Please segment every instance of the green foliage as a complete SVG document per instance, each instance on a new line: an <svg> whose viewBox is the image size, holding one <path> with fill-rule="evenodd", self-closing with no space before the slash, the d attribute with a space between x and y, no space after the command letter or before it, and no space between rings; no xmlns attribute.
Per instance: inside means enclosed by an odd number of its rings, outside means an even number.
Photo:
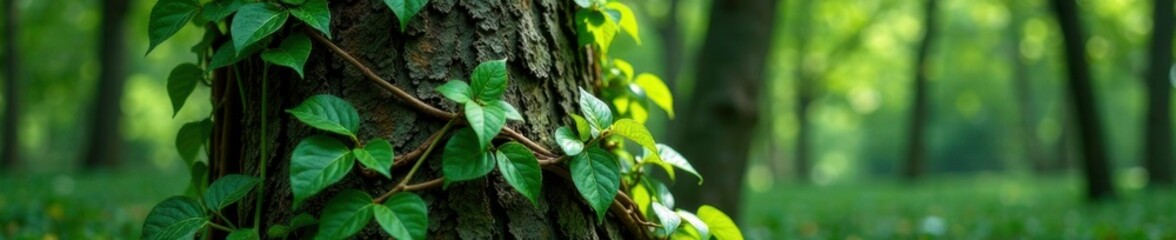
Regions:
<svg viewBox="0 0 1176 240"><path fill-rule="evenodd" d="M372 210L374 205L373 200L368 194L357 190L346 190L337 194L330 200L326 204L322 212L321 219L319 225L318 231L315 237L316 240L331 239L346 239L363 229L369 222L373 215Z"/></svg>
<svg viewBox="0 0 1176 240"><path fill-rule="evenodd" d="M592 133L591 126L585 118L580 115L576 114L568 114L574 120L576 133L579 137L581 141L586 141L592 137Z"/></svg>
<svg viewBox="0 0 1176 240"><path fill-rule="evenodd" d="M148 25L148 33L150 44L147 52L150 52L161 43L171 37L186 25L200 10L200 4L194 0L160 0L152 7Z"/></svg>
<svg viewBox="0 0 1176 240"><path fill-rule="evenodd" d="M273 4L262 2L255 2L244 5L238 10L230 28L230 32L233 42L234 48L238 50L238 54L248 46L266 37L280 29L288 17L289 13L278 6Z"/></svg>
<svg viewBox="0 0 1176 240"><path fill-rule="evenodd" d="M142 230L141 239L191 239L207 222L209 218L204 212L204 210L196 200L185 196L176 196L167 199L155 206L148 215Z"/></svg>
<svg viewBox="0 0 1176 240"><path fill-rule="evenodd" d="M726 214L710 205L703 205L696 211L699 219L707 225L712 234L719 240L739 240L743 239L743 235L732 219L729 218Z"/></svg>
<svg viewBox="0 0 1176 240"><path fill-rule="evenodd" d="M369 169L371 169L390 179L391 175L390 170L393 164L394 152L392 145L387 140L379 139L368 143L362 148L352 149L352 153L362 165Z"/></svg>
<svg viewBox="0 0 1176 240"><path fill-rule="evenodd" d="M598 136L600 132L612 125L613 120L611 111L605 103L582 88L580 90L580 95L579 104L583 113L585 118L591 127L592 135L594 137Z"/></svg>
<svg viewBox="0 0 1176 240"><path fill-rule="evenodd" d="M499 147L496 156L497 164L505 180L520 193L527 198L537 207L538 205L537 199L542 187L542 173L537 160L532 152L524 146L516 142L509 142Z"/></svg>
<svg viewBox="0 0 1176 240"><path fill-rule="evenodd" d="M333 138L322 135L317 135L302 140L295 148L291 157L290 170L290 184L294 199L294 206L297 208L303 200L312 196L328 186L340 180L349 173L353 165L354 159L349 148L341 142Z"/></svg>
<svg viewBox="0 0 1176 240"><path fill-rule="evenodd" d="M243 229L239 229L231 232L226 238L228 240L256 240L260 239L259 233L256 229L250 228Z"/></svg>
<svg viewBox="0 0 1176 240"><path fill-rule="evenodd" d="M470 92L471 94L470 86L466 82L458 80L450 80L443 85L435 89L445 97L460 104L465 104L471 100Z"/></svg>
<svg viewBox="0 0 1176 240"><path fill-rule="evenodd" d="M470 96L481 102L486 103L497 100L500 100L504 92L508 82L508 76L506 68L506 59L481 62L473 71L470 78Z"/></svg>
<svg viewBox="0 0 1176 240"><path fill-rule="evenodd" d="M445 177L445 181L444 185L447 186L452 183L474 179L481 177L493 170L495 162L493 155L489 154L485 151L485 145L480 145L479 140L473 130L469 128L463 128L456 131L446 143L442 157L442 170Z"/></svg>
<svg viewBox="0 0 1176 240"><path fill-rule="evenodd" d="M524 120L520 112L507 102L500 100L494 100L487 103L487 108L496 108L503 112L506 119L518 121L524 121Z"/></svg>
<svg viewBox="0 0 1176 240"><path fill-rule="evenodd" d="M505 124L505 113L502 109L492 105L484 107L474 102L468 102L465 106L465 115L468 123L477 135L479 146L487 146Z"/></svg>
<svg viewBox="0 0 1176 240"><path fill-rule="evenodd" d="M698 185L702 185L703 178L682 155L669 146L662 144L657 144L656 148L658 153L659 158L657 160L687 172L693 175L699 179ZM672 170L667 168L666 171L672 177L674 174Z"/></svg>
<svg viewBox="0 0 1176 240"><path fill-rule="evenodd" d="M330 24L331 15L329 11L327 0L308 0L308 1L296 7L289 9L291 15L322 33L328 38L332 36L329 28Z"/></svg>
<svg viewBox="0 0 1176 240"><path fill-rule="evenodd" d="M244 0L215 0L205 4L203 7L202 16L205 20L215 23L223 20L235 12L247 2Z"/></svg>
<svg viewBox="0 0 1176 240"><path fill-rule="evenodd" d="M428 0L384 0L384 3L389 7L399 20L401 32L403 32L407 25L408 21L412 19L428 2Z"/></svg>
<svg viewBox="0 0 1176 240"><path fill-rule="evenodd" d="M616 195L620 186L620 177L619 168L614 157L609 153L603 149L596 147L592 147L579 154L574 156L570 162L570 169L574 184L580 193L596 213L598 222L602 222L605 214Z"/></svg>
<svg viewBox="0 0 1176 240"><path fill-rule="evenodd" d="M289 225L277 224L268 228L266 237L267 236L270 238L282 238L286 237L289 233L300 228L312 225L317 224L317 220L311 215L307 213L303 213L296 216L290 221Z"/></svg>
<svg viewBox="0 0 1176 240"><path fill-rule="evenodd" d="M308 37L301 33L297 33L289 36L282 41L278 48L268 49L261 53L261 58L266 61L277 65L289 67L297 72L300 77L304 77L303 71L303 67L308 59L311 52L311 43ZM324 0L316 0L319 1L326 1Z"/></svg>
<svg viewBox="0 0 1176 240"><path fill-rule="evenodd" d="M683 228L681 232L685 232L685 233L696 237L696 239L702 239L706 240L711 238L709 227L699 218L694 214L680 209L676 211L676 212L681 219L685 221L689 225L683 225Z"/></svg>
<svg viewBox="0 0 1176 240"><path fill-rule="evenodd" d="M665 83L658 76L648 73L643 73L638 75L634 83L643 90L645 97L667 112L670 118L673 118L674 114L673 105L673 97Z"/></svg>
<svg viewBox="0 0 1176 240"><path fill-rule="evenodd" d="M415 194L409 193L397 193L388 198L383 205L376 205L373 207L375 217L381 228L390 235L395 238L408 240L415 239L425 239L428 222L427 205L420 197Z"/></svg>
<svg viewBox="0 0 1176 240"><path fill-rule="evenodd" d="M222 44L217 48L212 57L209 64L209 71L234 64L262 50L265 40L248 46L241 51L237 51L232 42L227 42Z"/></svg>
<svg viewBox="0 0 1176 240"><path fill-rule="evenodd" d="M584 144L576 134L571 131L567 126L562 126L557 128L554 134L556 142L564 152L566 155L573 156L578 154L582 152L584 148Z"/></svg>
<svg viewBox="0 0 1176 240"><path fill-rule="evenodd" d="M249 176L237 174L230 174L218 178L209 188L203 199L205 204L209 210L215 211L219 211L225 207L241 199L257 185L260 183L260 179Z"/></svg>
<svg viewBox="0 0 1176 240"><path fill-rule="evenodd" d="M196 161L196 157L201 147L207 145L209 139L211 134L213 125L210 119L205 119L203 120L184 124L180 129L176 137L175 146L182 159L189 165Z"/></svg>
<svg viewBox="0 0 1176 240"><path fill-rule="evenodd" d="M286 110L300 121L312 127L322 130L350 137L354 139L360 123L359 117L357 112L351 104L342 99L332 95L322 94L310 97L294 108Z"/></svg>
<svg viewBox="0 0 1176 240"><path fill-rule="evenodd" d="M631 119L619 119L608 129L613 133L634 141L648 150L651 151L653 157L657 158L657 147L656 143L648 129L643 125Z"/></svg>
<svg viewBox="0 0 1176 240"><path fill-rule="evenodd" d="M185 103L187 99L194 90L198 82L202 80L204 71L194 64L188 63L179 65L173 69L169 75L167 85L168 94L173 107L173 117L178 113Z"/></svg>
<svg viewBox="0 0 1176 240"><path fill-rule="evenodd" d="M613 11L619 14L619 18L614 17L614 21L621 27L619 28L629 34L640 46L641 42L639 35L639 31L636 16L630 8L622 3L618 2L610 2L605 4L605 8L608 10Z"/></svg>
<svg viewBox="0 0 1176 240"><path fill-rule="evenodd" d="M669 208L660 203L654 202L650 205L653 212L662 226L658 229L659 235L671 235L678 227L681 222L681 217L675 212Z"/></svg>

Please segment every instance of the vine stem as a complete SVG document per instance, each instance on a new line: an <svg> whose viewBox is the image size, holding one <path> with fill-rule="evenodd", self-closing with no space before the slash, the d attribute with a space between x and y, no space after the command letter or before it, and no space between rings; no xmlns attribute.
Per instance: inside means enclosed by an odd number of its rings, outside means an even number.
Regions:
<svg viewBox="0 0 1176 240"><path fill-rule="evenodd" d="M228 224L228 226L235 229L238 228L233 222L221 214L220 211L213 211L214 214L218 217L225 221L226 224Z"/></svg>
<svg viewBox="0 0 1176 240"><path fill-rule="evenodd" d="M376 203L382 203L393 194L407 188L407 184L412 178L422 164L428 157L432 151L440 141L442 135L450 129L456 120L452 119L446 123L443 128L439 130L437 135L431 139L428 147L421 155L414 164L413 166L401 181L392 189L372 201Z"/></svg>
<svg viewBox="0 0 1176 240"><path fill-rule="evenodd" d="M235 229L231 228L212 222L207 222L208 225L212 227L226 232L233 232L234 230Z"/></svg>
<svg viewBox="0 0 1176 240"><path fill-rule="evenodd" d="M261 117L261 137L259 140L260 144L259 173L261 182L265 182L266 178L266 164L268 156L266 137L267 137L267 108L268 86L268 62L263 64L262 72L261 101L260 99ZM258 187L255 207L254 220L254 229L260 230L261 214L261 210L264 197L264 184Z"/></svg>

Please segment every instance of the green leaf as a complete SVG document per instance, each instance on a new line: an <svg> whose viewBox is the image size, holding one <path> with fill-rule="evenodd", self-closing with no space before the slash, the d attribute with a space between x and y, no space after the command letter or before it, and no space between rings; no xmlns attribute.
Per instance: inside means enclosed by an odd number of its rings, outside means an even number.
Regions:
<svg viewBox="0 0 1176 240"><path fill-rule="evenodd" d="M220 45L216 50L213 55L209 65L208 71L231 65L236 63L262 50L262 46L266 45L265 43L261 42L247 46L244 50L239 53L238 52L231 42L227 42Z"/></svg>
<svg viewBox="0 0 1176 240"><path fill-rule="evenodd" d="M726 214L710 205L702 205L697 212L697 216L706 224L713 235L720 240L742 240L743 238L742 233L732 220Z"/></svg>
<svg viewBox="0 0 1176 240"><path fill-rule="evenodd" d="M318 230L315 239L346 239L363 229L370 221L372 217L373 199L367 194L357 190L349 189L341 192L328 201L322 212Z"/></svg>
<svg viewBox="0 0 1176 240"><path fill-rule="evenodd" d="M613 59L612 63L617 70L624 76L626 81L632 81L634 70L631 64L621 59Z"/></svg>
<svg viewBox="0 0 1176 240"><path fill-rule="evenodd" d="M259 234L257 230L252 228L246 228L242 229L239 229L230 233L226 238L226 240L259 240L260 238Z"/></svg>
<svg viewBox="0 0 1176 240"><path fill-rule="evenodd" d="M190 50L191 52L196 54L203 59L205 53L210 49L211 45L219 33L219 30L215 27L207 24L204 28L204 33L201 39L201 41L191 47ZM207 6L205 10L207 12Z"/></svg>
<svg viewBox="0 0 1176 240"><path fill-rule="evenodd" d="M659 223L663 226L659 229L660 235L670 235L677 229L681 222L681 218L672 210L666 207L659 203L655 202L651 204L651 209L653 209L654 215L659 219Z"/></svg>
<svg viewBox="0 0 1176 240"><path fill-rule="evenodd" d="M428 0L384 0L384 2L393 12L399 20L401 32L405 30L407 24L428 2Z"/></svg>
<svg viewBox="0 0 1176 240"><path fill-rule="evenodd" d="M173 69L169 75L167 85L168 94L172 104L173 110L173 118L183 106L189 96L193 91L198 83L203 77L204 71L194 64L188 63L184 63Z"/></svg>
<svg viewBox="0 0 1176 240"><path fill-rule="evenodd" d="M581 141L587 141L593 136L591 126L585 118L577 114L568 114L572 117L575 124L575 129Z"/></svg>
<svg viewBox="0 0 1176 240"><path fill-rule="evenodd" d="M189 188L187 192L191 196L199 196L204 194L207 184L208 171L208 167L206 163L202 161L197 161L192 164L190 168L190 175Z"/></svg>
<svg viewBox="0 0 1176 240"><path fill-rule="evenodd" d="M500 131L505 124L505 113L500 109L496 107L483 107L473 102L465 103L465 114L467 121L478 137L478 143L482 146L488 145L491 141Z"/></svg>
<svg viewBox="0 0 1176 240"><path fill-rule="evenodd" d="M576 155L582 152L584 144L569 128L565 126L560 126L555 132L554 136L557 143L560 147L565 153L565 155L572 156Z"/></svg>
<svg viewBox="0 0 1176 240"><path fill-rule="evenodd" d="M148 22L149 48L147 52L149 53L161 43L171 37L186 25L200 10L200 6L198 2L194 0L159 0L152 8Z"/></svg>
<svg viewBox="0 0 1176 240"><path fill-rule="evenodd" d="M656 197L657 201L668 208L673 208L675 204L675 200L672 193L666 185L660 181L656 180L657 179L648 178L645 182L647 186L652 192L653 196Z"/></svg>
<svg viewBox="0 0 1176 240"><path fill-rule="evenodd" d="M444 183L446 187L452 183L479 178L493 170L495 162L491 154L487 154L485 150L485 145L480 144L479 140L473 130L469 128L463 128L456 131L454 135L450 137L444 148L442 158L442 166L443 174L445 178Z"/></svg>
<svg viewBox="0 0 1176 240"><path fill-rule="evenodd" d="M272 238L282 238L286 237L289 233L300 228L311 225L317 224L317 220L311 215L307 213L302 213L295 217L291 221L288 226L279 224L274 226L269 227L267 231L267 237Z"/></svg>
<svg viewBox="0 0 1176 240"><path fill-rule="evenodd" d="M291 157L290 170L290 184L294 197L294 207L298 207L302 201L317 193L328 186L342 179L352 168L354 161L349 148L341 142L333 138L323 135L315 135L302 140L294 149Z"/></svg>
<svg viewBox="0 0 1176 240"><path fill-rule="evenodd" d="M153 207L148 215L142 228L141 239L192 239L196 233L204 226L208 219L203 209L195 199L184 196L175 196L165 200Z"/></svg>
<svg viewBox="0 0 1176 240"><path fill-rule="evenodd" d="M201 146L205 146L210 138L213 126L212 122L208 119L203 119L205 120L194 122L190 122L183 125L177 133L175 142L176 148L183 160L189 165L194 163Z"/></svg>
<svg viewBox="0 0 1176 240"><path fill-rule="evenodd" d="M302 102L300 105L286 111L294 116L304 123L312 127L326 131L354 138L360 123L359 117L357 112L351 104L341 98L327 94L321 94L312 96Z"/></svg>
<svg viewBox="0 0 1176 240"><path fill-rule="evenodd" d="M471 96L484 103L488 103L495 100L500 100L504 92L508 82L508 74L506 68L506 59L501 59L482 62L472 71L470 84L471 86Z"/></svg>
<svg viewBox="0 0 1176 240"><path fill-rule="evenodd" d="M610 2L606 4L604 8L615 11L620 14L619 23L620 28L633 38L639 46L641 43L637 21L635 14L633 13L631 9L622 3L618 2Z"/></svg>
<svg viewBox="0 0 1176 240"><path fill-rule="evenodd" d="M696 232L698 233L699 239L710 239L710 232L707 224L700 219L692 213L680 209L676 211L676 212L681 219L686 221L689 225L693 227Z"/></svg>
<svg viewBox="0 0 1176 240"><path fill-rule="evenodd" d="M328 6L327 0L308 0L306 3L290 9L290 13L296 18L322 33L328 38L332 37L329 28L331 15Z"/></svg>
<svg viewBox="0 0 1176 240"><path fill-rule="evenodd" d="M703 181L703 178L682 155L669 146L662 144L657 144L657 150L660 160L668 164L678 168L689 173L693 175L699 179L698 184L701 185Z"/></svg>
<svg viewBox="0 0 1176 240"><path fill-rule="evenodd" d="M394 152L392 145L386 140L382 139L378 139L367 143L362 149L354 149L351 151L362 165L379 173L389 179L391 179L390 170L393 164Z"/></svg>
<svg viewBox="0 0 1176 240"><path fill-rule="evenodd" d="M657 149L656 143L648 129L643 125L631 119L620 119L609 128L615 134L620 135L637 143L650 151L656 153Z"/></svg>
<svg viewBox="0 0 1176 240"><path fill-rule="evenodd" d="M303 5L307 0L280 0L284 3L297 6Z"/></svg>
<svg viewBox="0 0 1176 240"><path fill-rule="evenodd" d="M591 5L592 0L575 0L575 3L582 8L589 8Z"/></svg>
<svg viewBox="0 0 1176 240"><path fill-rule="evenodd" d="M634 203L638 206L638 209L642 215L648 214L648 210L651 205L653 199L649 191L644 184L637 184L631 188L629 194Z"/></svg>
<svg viewBox="0 0 1176 240"><path fill-rule="evenodd" d="M671 119L674 117L673 104L673 98L668 88L662 80L655 75L647 73L643 73L636 77L635 85L636 84L641 87L646 97L659 107L666 111Z"/></svg>
<svg viewBox="0 0 1176 240"><path fill-rule="evenodd" d="M303 70L306 62L311 52L311 43L308 37L301 33L295 33L285 38L280 44L278 48L268 49L261 53L261 58L267 62L282 66L288 67L296 71L300 77L304 77Z"/></svg>
<svg viewBox="0 0 1176 240"><path fill-rule="evenodd" d="M222 20L238 10L242 6L247 2L240 0L215 0L204 5L204 8L202 12L204 19L210 22L218 22Z"/></svg>
<svg viewBox="0 0 1176 240"><path fill-rule="evenodd" d="M285 22L289 14L278 6L262 2L255 2L244 5L240 8L233 19L230 31L234 47L239 50L243 49L247 46L256 42L277 31Z"/></svg>
<svg viewBox="0 0 1176 240"><path fill-rule="evenodd" d="M376 219L382 229L394 238L403 240L420 239L425 239L426 232L428 227L428 217L426 204L420 197L415 194L407 192L402 192L393 195L386 200L383 205L376 205L374 213Z"/></svg>
<svg viewBox="0 0 1176 240"><path fill-rule="evenodd" d="M238 174L229 174L219 178L209 187L208 191L203 197L205 203L208 208L213 211L217 211L241 199L259 183L260 179L254 177Z"/></svg>
<svg viewBox="0 0 1176 240"><path fill-rule="evenodd" d="M580 154L576 155L571 159L570 168L573 180L578 190L583 197L596 212L598 217L598 222L602 222L605 214L616 195L620 186L620 182L619 167L612 155L603 149L596 147L592 147Z"/></svg>
<svg viewBox="0 0 1176 240"><path fill-rule="evenodd" d="M495 107L502 111L507 119L519 121L524 121L524 120L520 112L516 109L510 104L504 101L500 100L495 100L488 103L486 107Z"/></svg>
<svg viewBox="0 0 1176 240"><path fill-rule="evenodd" d="M460 104L465 104L471 100L470 91L470 86L466 82L459 80L451 80L442 85L435 89L445 97Z"/></svg>
<svg viewBox="0 0 1176 240"><path fill-rule="evenodd" d="M506 181L524 196L532 202L534 206L538 207L537 199L540 193L542 185L542 171L534 155L528 148L517 142L509 142L499 147L496 157L499 169Z"/></svg>
<svg viewBox="0 0 1176 240"><path fill-rule="evenodd" d="M612 118L611 111L606 103L597 98L587 91L580 87L580 95L579 103L581 110L592 129L598 131L606 129L612 125ZM597 135L594 131L593 136Z"/></svg>

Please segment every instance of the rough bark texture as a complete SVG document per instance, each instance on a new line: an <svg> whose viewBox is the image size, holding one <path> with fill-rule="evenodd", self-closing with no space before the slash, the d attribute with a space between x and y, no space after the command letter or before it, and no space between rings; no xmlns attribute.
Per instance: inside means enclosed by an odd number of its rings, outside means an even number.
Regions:
<svg viewBox="0 0 1176 240"><path fill-rule="evenodd" d="M742 183L752 139L752 133L760 114L759 99L760 89L763 85L766 59L770 45L777 2L773 0L719 0L712 3L708 31L697 67L695 90L674 129L682 131L674 145L683 155L688 156L695 167L706 180L706 185L697 186L692 176L678 179L673 191L682 209L693 209L703 203L710 204L726 211L734 219L739 219Z"/></svg>
<svg viewBox="0 0 1176 240"><path fill-rule="evenodd" d="M16 45L19 16L16 6L15 0L5 0L5 9L7 17L5 19L4 48L5 80L5 110L3 124L3 146L1 150L3 155L0 158L0 168L7 170L14 168L19 161L20 154L18 141L16 132L20 125L19 121L21 100L21 81L19 70L21 70L18 60L18 53Z"/></svg>
<svg viewBox="0 0 1176 240"><path fill-rule="evenodd" d="M914 73L915 77L912 84L913 90L913 97L908 128L908 141L905 165L903 175L906 179L911 180L921 177L925 173L926 157L925 131L928 123L929 107L928 95L927 91L929 66L928 59L937 29L937 19L936 12L938 0L926 0L924 8L924 31L916 57Z"/></svg>
<svg viewBox="0 0 1176 240"><path fill-rule="evenodd" d="M588 87L592 69L583 48L576 46L573 20L574 2L562 0L481 1L431 0L402 33L392 12L381 1L361 0L330 1L333 41L385 79L432 105L457 112L457 105L444 99L433 90L450 79L466 79L474 67L482 61L507 58L510 77L505 99L519 109L527 119L525 123L511 121L506 124L544 145L554 146L550 133L565 122L565 112L576 112L576 88ZM262 228L288 221L301 211L318 216L329 198L344 189L361 189L375 196L391 189L407 171L407 167L394 169L394 178L389 180L377 175L366 176L356 167L352 174L306 201L303 210L293 211L288 172L291 153L299 140L319 133L282 112L314 94L332 94L348 100L360 113L362 124L358 134L360 139L384 138L392 142L397 153L406 153L421 144L446 122L418 112L364 78L358 69L317 43L305 68L306 78L301 80L287 68L269 68L267 99L261 97L260 61L254 58L242 66L246 106L241 110L235 82L217 80L213 97L229 99L218 116L214 137L216 163L211 166L216 176L236 171L258 174L259 141L269 141L262 222ZM571 182L555 174L545 173L542 193L537 207L512 189L496 170L483 179L453 184L446 190L436 188L417 192L428 202L430 239L618 239L628 235L611 218L601 225L596 224L595 214L582 200ZM440 146L409 184L440 177ZM373 222L357 235L358 239L388 238ZM246 199L247 206L240 207L239 216L251 216L253 200ZM262 114L266 115L267 135L261 135ZM309 230L296 233L295 239L308 238ZM265 112L260 111L263 99L268 106ZM287 29L301 30L288 24Z"/></svg>
<svg viewBox="0 0 1176 240"><path fill-rule="evenodd" d="M1170 103L1172 87L1169 77L1169 71L1172 61L1172 42L1174 25L1173 12L1173 0L1154 0L1153 22L1151 44L1147 71L1146 75L1148 107L1145 129L1145 154L1144 165L1148 172L1148 187L1164 187L1172 185L1174 180L1172 165L1173 158L1172 151L1172 132Z"/></svg>
<svg viewBox="0 0 1176 240"><path fill-rule="evenodd" d="M1113 198L1115 194L1111 170L1104 147L1100 120L1096 104L1097 100L1093 87L1086 60L1085 41L1085 36L1082 30L1080 17L1078 15L1078 7L1074 0L1053 0L1052 3L1062 30L1069 81L1068 87L1071 95L1080 143L1083 160L1083 169L1086 185L1088 198L1092 200L1101 200Z"/></svg>
<svg viewBox="0 0 1176 240"><path fill-rule="evenodd" d="M89 140L86 154L81 156L81 160L87 168L105 166L110 166L118 164L122 148L122 140L120 136L120 119L122 114L120 101L124 91L124 85L127 74L126 68L124 22L128 5L128 0L104 0L102 6L102 20L99 45L101 69L93 109L93 120L89 132Z"/></svg>

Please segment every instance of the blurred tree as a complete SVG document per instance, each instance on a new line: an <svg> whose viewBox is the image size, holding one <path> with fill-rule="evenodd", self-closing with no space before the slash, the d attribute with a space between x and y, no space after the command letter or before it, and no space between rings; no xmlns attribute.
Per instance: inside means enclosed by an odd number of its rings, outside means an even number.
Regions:
<svg viewBox="0 0 1176 240"><path fill-rule="evenodd" d="M1051 163L1043 154L1041 147L1041 142L1036 135L1035 124L1037 120L1035 104L1033 93L1033 80L1030 71L1030 66L1022 55L1022 48L1021 44L1023 36L1021 26L1026 22L1025 11L1030 6L1019 0L1005 0L1010 13L1010 22L1007 30L1008 37L1006 41L1010 65L1013 70L1012 76L1013 90L1017 104L1012 104L1017 107L1019 118L1018 131L1018 137L1023 143L1025 160L1029 162L1034 172L1041 173L1050 170Z"/></svg>
<svg viewBox="0 0 1176 240"><path fill-rule="evenodd" d="M913 99L910 108L910 116L908 128L908 142L905 165L903 174L909 181L923 176L926 163L926 156L925 131L929 114L927 87L928 81L927 76L929 69L928 58L936 32L936 16L937 0L926 0L924 7L924 22L922 39L917 53L912 88Z"/></svg>
<svg viewBox="0 0 1176 240"><path fill-rule="evenodd" d="M120 158L122 147L122 139L120 135L120 120L122 113L120 101L123 95L125 82L127 77L127 67L124 26L124 21L130 0L102 0L102 19L99 43L100 73L96 97L93 103L93 119L90 130L88 146L85 155L81 155L81 160L87 168L105 166L114 166L120 163Z"/></svg>
<svg viewBox="0 0 1176 240"><path fill-rule="evenodd" d="M1088 199L1096 201L1112 199L1115 194L1112 175L1109 162L1102 142L1103 138L1096 101L1097 99L1091 81L1086 56L1085 41L1086 37L1083 32L1077 6L1075 0L1052 0L1052 5L1057 16L1063 37L1067 74L1069 78L1068 86L1072 100L1074 117L1078 125L1083 162L1083 168Z"/></svg>
<svg viewBox="0 0 1176 240"><path fill-rule="evenodd" d="M670 89L677 89L678 79L678 74L682 64L683 52L683 42L679 24L678 14L679 10L679 0L668 0L668 5L667 13L661 23L657 25L657 30L662 40L663 67L664 71L663 78Z"/></svg>
<svg viewBox="0 0 1176 240"><path fill-rule="evenodd" d="M1 150L3 154L0 158L0 168L10 171L20 160L19 144L17 132L20 127L21 83L20 68L18 59L17 40L19 13L16 6L16 0L5 0L5 7L6 15L5 20L4 46L5 62L5 110L3 122L3 137L0 141L4 142Z"/></svg>
<svg viewBox="0 0 1176 240"><path fill-rule="evenodd" d="M1172 86L1170 82L1169 70L1172 63L1172 44L1174 23L1173 14L1173 0L1153 0L1153 19L1151 44L1145 82L1147 83L1148 106L1145 129L1145 154L1144 165L1148 172L1148 180L1149 186L1169 186L1173 184L1172 163L1172 134L1170 106Z"/></svg>
<svg viewBox="0 0 1176 240"><path fill-rule="evenodd" d="M746 169L753 131L760 114L759 97L764 81L766 59L769 53L777 5L776 0L717 0L712 3L708 30L696 70L696 81L693 93L686 108L673 129L683 131L674 142L684 156L689 156L699 173L706 177L707 184L700 187L685 179L678 179L674 191L681 208L690 209L703 203L712 204L721 209L727 209L733 219L738 219L743 176Z"/></svg>

